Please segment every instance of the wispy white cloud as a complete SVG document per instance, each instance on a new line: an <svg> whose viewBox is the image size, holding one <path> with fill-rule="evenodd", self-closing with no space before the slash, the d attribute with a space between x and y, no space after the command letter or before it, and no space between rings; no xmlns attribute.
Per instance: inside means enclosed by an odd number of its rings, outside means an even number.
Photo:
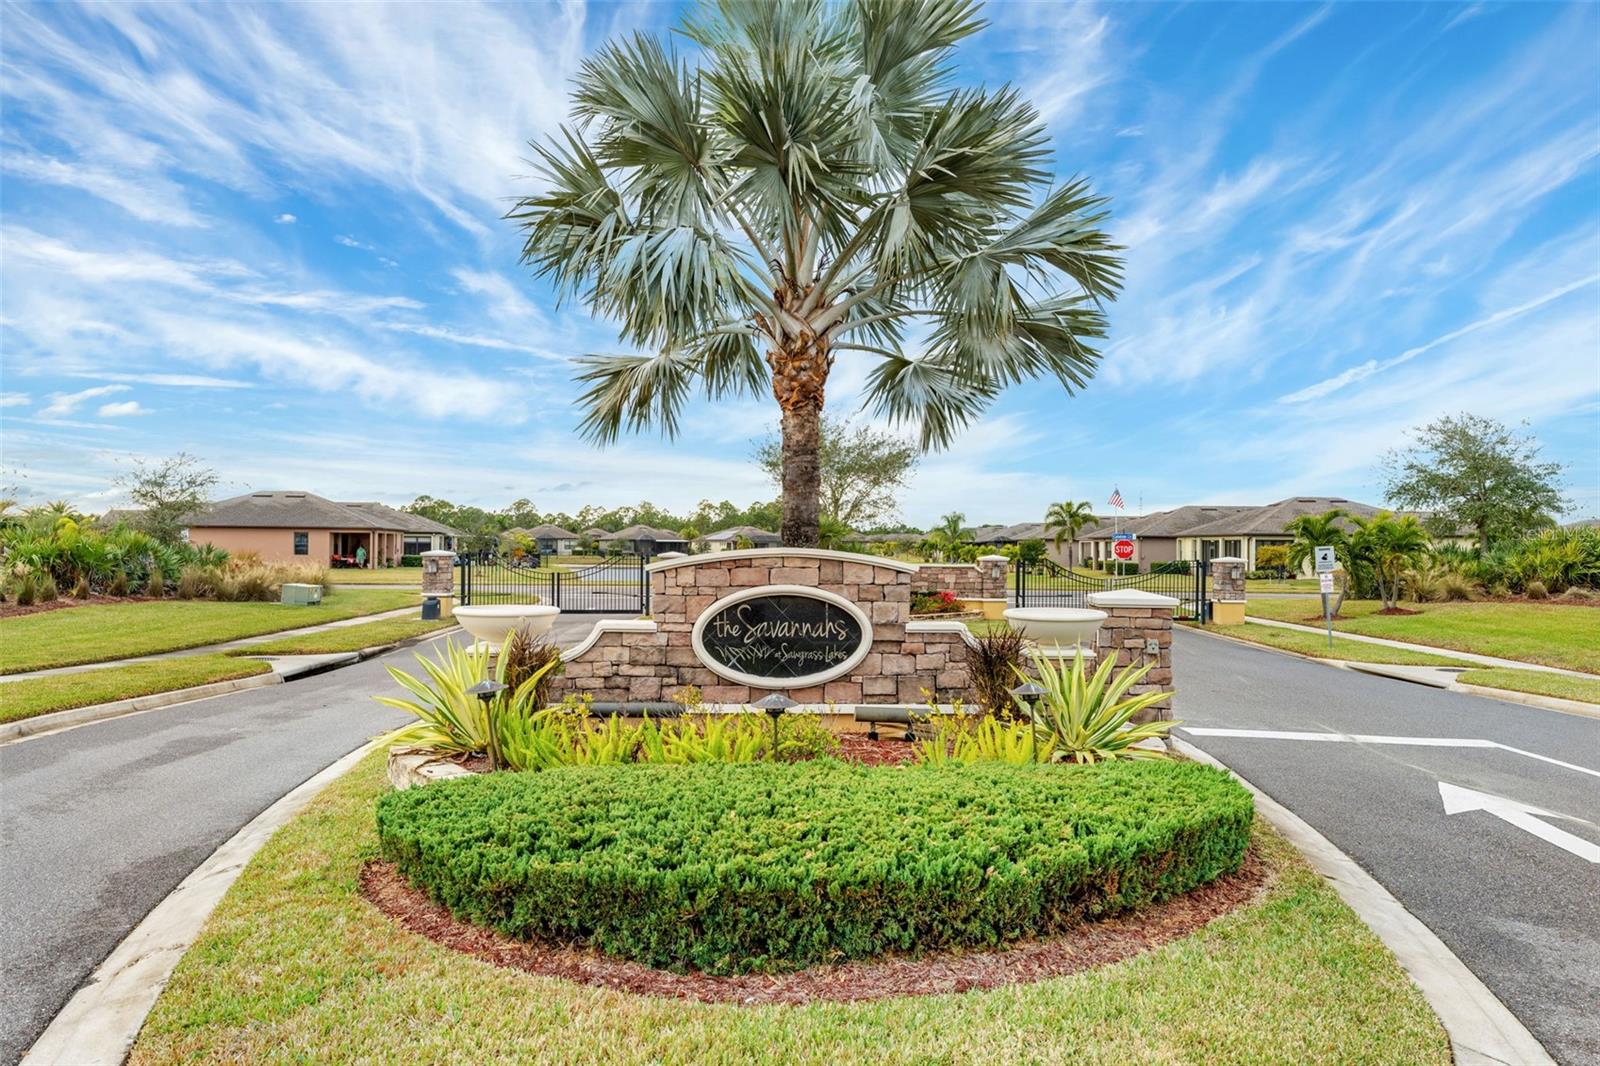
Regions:
<svg viewBox="0 0 1600 1066"><path fill-rule="evenodd" d="M136 400L116 402L101 405L98 409L98 416L104 418L118 418L145 415L153 413L145 408Z"/></svg>
<svg viewBox="0 0 1600 1066"><path fill-rule="evenodd" d="M29 406L32 402L31 396L25 393L15 392L0 393L0 408L7 408Z"/></svg>
<svg viewBox="0 0 1600 1066"><path fill-rule="evenodd" d="M297 216L290 213L281 213L275 217L273 221L277 224L282 225L294 224L297 220Z"/></svg>
<svg viewBox="0 0 1600 1066"><path fill-rule="evenodd" d="M77 189L115 205L141 221L184 227L204 226L208 222L190 207L180 186L167 178L135 168L116 168L65 160L20 149L9 149L0 153L0 170L9 175L47 184Z"/></svg>
<svg viewBox="0 0 1600 1066"><path fill-rule="evenodd" d="M130 390L128 385L104 385L68 393L64 392L51 393L49 404L38 411L37 416L42 419L54 419L65 418L75 413L80 406L89 400Z"/></svg>

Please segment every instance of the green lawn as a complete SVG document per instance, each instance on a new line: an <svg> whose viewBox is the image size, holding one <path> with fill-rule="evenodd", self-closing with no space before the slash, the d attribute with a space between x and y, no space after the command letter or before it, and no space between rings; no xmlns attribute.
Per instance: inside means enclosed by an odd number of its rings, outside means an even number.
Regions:
<svg viewBox="0 0 1600 1066"><path fill-rule="evenodd" d="M1458 676L1460 683L1600 704L1600 678L1592 679L1534 671L1505 668L1470 669Z"/></svg>
<svg viewBox="0 0 1600 1066"><path fill-rule="evenodd" d="M220 654L179 657L103 669L21 680L0 684L0 722L10 722L52 712L260 674L271 670L267 663L233 658Z"/></svg>
<svg viewBox="0 0 1600 1066"><path fill-rule="evenodd" d="M360 569L330 569L327 575L332 584L341 586L364 585L405 585L420 588L422 572L422 567L397 567L368 570Z"/></svg>
<svg viewBox="0 0 1600 1066"><path fill-rule="evenodd" d="M1440 647L1600 673L1600 609L1581 606L1502 602L1402 604L1405 608L1422 612L1413 616L1381 616L1379 601L1346 601L1340 619L1335 620L1335 629ZM1320 613L1320 599L1254 599L1246 607L1252 616L1313 624L1305 620Z"/></svg>
<svg viewBox="0 0 1600 1066"><path fill-rule="evenodd" d="M1137 1062L1308 1062L1449 1063L1449 1041L1416 988L1379 941L1283 841L1261 828L1257 843L1282 875L1260 902L1221 918L1194 935L1102 970L990 991L850 1004L742 1007L643 997L495 968L396 927L357 895L357 871L377 850L372 804L386 786L379 753L336 783L266 845L225 897L154 1007L132 1051L131 1063L236 1062L814 1063Z"/></svg>
<svg viewBox="0 0 1600 1066"><path fill-rule="evenodd" d="M391 619L349 626L274 640L233 649L224 654L235 656L318 654L352 651L394 643L456 625L453 619L431 620Z"/></svg>
<svg viewBox="0 0 1600 1066"><path fill-rule="evenodd" d="M387 611L419 604L416 593L398 590L344 589L329 594L321 605L297 607L273 603L243 603L171 600L78 606L0 620L0 673L8 674L46 668L119 659L188 648Z"/></svg>
<svg viewBox="0 0 1600 1066"><path fill-rule="evenodd" d="M1247 593L1318 593L1319 583L1316 578L1295 578L1280 580L1247 579L1245 583Z"/></svg>
<svg viewBox="0 0 1600 1066"><path fill-rule="evenodd" d="M1237 626L1209 627L1208 631L1278 649L1319 658L1394 665L1462 666L1470 664L1446 657L1377 645L1336 637L1331 651L1325 636L1252 623Z"/></svg>

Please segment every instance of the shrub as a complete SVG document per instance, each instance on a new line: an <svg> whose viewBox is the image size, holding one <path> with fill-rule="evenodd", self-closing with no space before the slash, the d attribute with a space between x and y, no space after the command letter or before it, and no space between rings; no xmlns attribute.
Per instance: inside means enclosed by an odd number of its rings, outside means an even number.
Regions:
<svg viewBox="0 0 1600 1066"><path fill-rule="evenodd" d="M1546 600L1549 596L1549 592L1544 582L1537 579L1526 581L1524 588L1524 593L1529 600Z"/></svg>
<svg viewBox="0 0 1600 1066"><path fill-rule="evenodd" d="M974 697L980 708L991 713L1009 717L1015 709L1009 690L1017 685L1017 672L1026 663L1026 642L1021 633L1007 626L977 637L966 646L965 659Z"/></svg>
<svg viewBox="0 0 1600 1066"><path fill-rule="evenodd" d="M116 597L126 597L129 593L129 583L127 574L120 570L112 577L107 589L109 595Z"/></svg>
<svg viewBox="0 0 1600 1066"><path fill-rule="evenodd" d="M422 558L420 554L405 554L400 557L399 565L402 567L422 567Z"/></svg>
<svg viewBox="0 0 1600 1066"><path fill-rule="evenodd" d="M31 572L18 579L15 588L15 601L17 605L25 607L34 605L38 600L38 591L37 584Z"/></svg>
<svg viewBox="0 0 1600 1066"><path fill-rule="evenodd" d="M1165 759L1166 750L1135 746L1143 742L1163 737L1178 721L1154 721L1135 725L1129 724L1136 715L1172 694L1164 691L1127 695L1156 665L1130 665L1118 671L1114 655L1106 658L1091 675L1086 669L1084 656L1072 656L1070 665L1036 652L1031 658L1040 684L1046 691L1031 707L1031 716L1041 744L1049 742L1055 760L1088 763L1117 759Z"/></svg>
<svg viewBox="0 0 1600 1066"><path fill-rule="evenodd" d="M936 592L913 592L911 596L910 614L938 614L959 612L963 608L954 591L945 590Z"/></svg>
<svg viewBox="0 0 1600 1066"><path fill-rule="evenodd" d="M1270 544L1268 545L1259 545L1256 550L1256 565L1260 570L1275 571L1275 577L1282 577L1287 573L1290 567L1290 552L1291 546L1286 544Z"/></svg>
<svg viewBox="0 0 1600 1066"><path fill-rule="evenodd" d="M790 969L829 960L1002 943L1026 935L1043 935L1185 892L1240 866L1254 814L1250 795L1222 772L1195 764L1108 764L1094 767L1014 766L871 768L828 761L794 764L596 767L470 777L387 794L376 805L382 853L408 878L458 915L517 937L579 942L654 966L725 973Z"/></svg>
<svg viewBox="0 0 1600 1066"><path fill-rule="evenodd" d="M188 600L205 598L214 594L217 571L199 566L187 566L181 572L174 592L178 598Z"/></svg>
<svg viewBox="0 0 1600 1066"><path fill-rule="evenodd" d="M87 600L91 598L92 592L89 580L87 576L81 576L74 587L73 592L74 598L81 600Z"/></svg>
<svg viewBox="0 0 1600 1066"><path fill-rule="evenodd" d="M158 598L164 596L166 591L166 581L162 570L153 567L147 581L145 591L147 595Z"/></svg>
<svg viewBox="0 0 1600 1066"><path fill-rule="evenodd" d="M514 691L535 676L539 678L532 697L532 707L539 708L547 704L550 684L562 671L561 649L547 638L532 638L525 628L519 627L512 630L502 644L500 652L500 680Z"/></svg>
<svg viewBox="0 0 1600 1066"><path fill-rule="evenodd" d="M1116 560L1106 561L1104 567L1105 571L1110 574L1122 576L1138 574L1140 564L1136 562L1125 562Z"/></svg>
<svg viewBox="0 0 1600 1066"><path fill-rule="evenodd" d="M1477 586L1464 575L1451 570L1439 576L1435 586L1435 599L1444 602L1472 600L1477 593Z"/></svg>
<svg viewBox="0 0 1600 1066"><path fill-rule="evenodd" d="M269 567L253 567L236 572L228 579L233 583L234 595L230 598L242 601L261 602L273 601L280 598L282 581Z"/></svg>

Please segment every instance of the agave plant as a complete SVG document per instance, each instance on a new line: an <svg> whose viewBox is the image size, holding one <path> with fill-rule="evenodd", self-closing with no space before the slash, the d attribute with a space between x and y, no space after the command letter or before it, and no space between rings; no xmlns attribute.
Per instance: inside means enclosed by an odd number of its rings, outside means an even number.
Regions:
<svg viewBox="0 0 1600 1066"><path fill-rule="evenodd" d="M554 660L524 679L521 684L486 702L467 691L489 675L489 651L462 647L447 643L433 660L421 655L416 656L426 675L426 681L393 667L386 668L395 681L418 698L410 700L387 696L374 696L375 701L414 714L419 721L393 735L397 742L445 752L462 753L491 750L491 723L500 722L497 731L504 733L520 729L524 721L540 714L535 701L540 681L555 665ZM504 682L505 662L503 658L496 671L496 679Z"/></svg>
<svg viewBox="0 0 1600 1066"><path fill-rule="evenodd" d="M1129 695L1156 664L1130 665L1118 671L1114 657L1107 657L1091 675L1085 668L1083 656L1073 656L1069 666L1036 651L1031 656L1038 680L1045 692L1032 706L1013 696L1024 715L1030 717L1038 743L1050 745L1052 760L1091 763L1120 758L1165 758L1166 750L1137 746L1146 741L1164 738L1177 721L1157 721L1130 725L1135 716L1171 695L1168 691L1158 691ZM1027 675L1018 670L1018 677L1028 681Z"/></svg>
<svg viewBox="0 0 1600 1066"><path fill-rule="evenodd" d="M982 762L996 762L1011 765L1056 761L1054 737L1034 728L1030 721L1008 722L986 713L973 726L959 720L943 720L937 725L935 736L917 743L916 758L920 764L933 766Z"/></svg>

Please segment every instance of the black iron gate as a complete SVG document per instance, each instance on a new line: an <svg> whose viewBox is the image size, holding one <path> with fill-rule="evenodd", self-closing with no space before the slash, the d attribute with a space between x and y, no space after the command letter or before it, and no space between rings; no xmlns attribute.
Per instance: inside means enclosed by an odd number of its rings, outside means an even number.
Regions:
<svg viewBox="0 0 1600 1066"><path fill-rule="evenodd" d="M1172 597L1180 601L1173 614L1180 620L1203 621L1209 618L1207 564L1203 562L1187 562L1156 564L1159 569L1137 574L1088 573L1044 559L1033 562L1017 561L1014 572L1014 598L1018 607L1040 606L1089 607L1088 596L1094 593L1125 589L1137 589Z"/></svg>
<svg viewBox="0 0 1600 1066"><path fill-rule="evenodd" d="M556 606L569 613L618 613L643 614L649 611L649 584L643 556L625 555L607 557L579 567L560 561L560 556L515 556L481 553L461 555L457 565L457 602L463 605L514 603L537 603Z"/></svg>

